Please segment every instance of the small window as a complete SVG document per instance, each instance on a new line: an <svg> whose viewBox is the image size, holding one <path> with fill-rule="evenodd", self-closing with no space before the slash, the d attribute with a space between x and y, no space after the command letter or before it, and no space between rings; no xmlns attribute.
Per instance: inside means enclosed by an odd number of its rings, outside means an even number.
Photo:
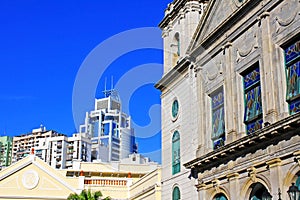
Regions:
<svg viewBox="0 0 300 200"><path fill-rule="evenodd" d="M175 99L172 104L172 115L173 119L176 119L178 115L179 109L179 104L177 99Z"/></svg>
<svg viewBox="0 0 300 200"><path fill-rule="evenodd" d="M244 75L244 89L245 107L244 122L246 126L246 128L247 134L251 134L257 130L262 128L263 119L262 118L262 107L261 92L260 77L260 73L258 64L256 64L253 68Z"/></svg>
<svg viewBox="0 0 300 200"><path fill-rule="evenodd" d="M173 175L179 172L180 172L180 136L178 131L175 131L172 138L172 173Z"/></svg>
<svg viewBox="0 0 300 200"><path fill-rule="evenodd" d="M181 46L180 40L180 36L178 32L174 35L173 40L171 44L171 46L173 57L172 61L173 66L175 66L179 58L181 53L180 50L180 44Z"/></svg>
<svg viewBox="0 0 300 200"><path fill-rule="evenodd" d="M211 93L212 109L212 133L213 149L216 149L222 146L224 146L225 142L225 130L224 111L224 97L223 88L221 88L215 92L212 95Z"/></svg>
<svg viewBox="0 0 300 200"><path fill-rule="evenodd" d="M180 200L180 191L178 187L176 186L173 190L172 196L172 200Z"/></svg>
<svg viewBox="0 0 300 200"><path fill-rule="evenodd" d="M296 42L290 45L286 48L284 49L285 61L287 80L287 93L286 97L287 101L289 104L289 110L290 114L294 114L300 111L300 59L300 41L296 41Z"/></svg>

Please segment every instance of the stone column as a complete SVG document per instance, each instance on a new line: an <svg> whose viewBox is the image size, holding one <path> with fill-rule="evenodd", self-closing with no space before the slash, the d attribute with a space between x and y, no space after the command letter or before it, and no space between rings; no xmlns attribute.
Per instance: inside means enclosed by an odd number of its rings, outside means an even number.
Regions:
<svg viewBox="0 0 300 200"><path fill-rule="evenodd" d="M229 193L230 191L229 198L232 199L239 199L240 195L240 191L239 178L239 174L237 173L231 173L233 174L229 174L228 173L227 178L229 182Z"/></svg>
<svg viewBox="0 0 300 200"><path fill-rule="evenodd" d="M272 196L273 199L278 199L278 190L283 191L283 188L281 188L281 183L283 183L283 180L281 170L281 160L280 158L277 158L270 160L265 163L268 165L270 173L270 177L269 182L270 180L271 186L270 191L269 191Z"/></svg>
<svg viewBox="0 0 300 200"><path fill-rule="evenodd" d="M197 127L198 141L198 146L196 156L198 157L204 154L205 153L205 149L208 149L209 148L207 143L206 140L206 131L208 127L206 127L206 115L207 117L205 110L205 95L204 90L205 78L203 75L201 66L195 66L194 70L196 78L197 99L197 106L199 107L198 109L202 115L197 118L197 120L198 126L194 126Z"/></svg>
<svg viewBox="0 0 300 200"><path fill-rule="evenodd" d="M278 110L278 102L276 99L277 82L276 75L276 66L273 60L275 49L275 45L272 43L270 25L270 14L267 12L263 12L259 17L259 22L261 33L261 46L262 62L260 66L262 84L261 82L262 94L263 112L265 116L264 121L272 123L277 120Z"/></svg>
<svg viewBox="0 0 300 200"><path fill-rule="evenodd" d="M236 133L237 113L236 114L237 108L237 98L236 91L234 88L234 84L236 84L235 79L234 65L232 55L233 50L232 45L229 41L224 47L223 45L223 49L225 60L224 58L224 63L220 63L221 67L223 67L224 68L219 70L223 70L225 74L224 79L224 92L225 114L225 129L227 130L226 135L226 144L230 143L235 140L237 139Z"/></svg>

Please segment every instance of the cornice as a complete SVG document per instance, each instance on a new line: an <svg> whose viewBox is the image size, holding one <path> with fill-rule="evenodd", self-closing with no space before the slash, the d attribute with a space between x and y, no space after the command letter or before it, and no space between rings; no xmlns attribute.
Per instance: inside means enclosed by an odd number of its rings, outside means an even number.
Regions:
<svg viewBox="0 0 300 200"><path fill-rule="evenodd" d="M187 2L196 1L196 0L176 0L174 1L167 6L169 7L165 10L165 14L166 13L162 21L160 22L158 26L162 29L168 26L169 23L178 16L178 14L182 8L186 5ZM204 3L208 2L208 0L198 0L200 3Z"/></svg>
<svg viewBox="0 0 300 200"><path fill-rule="evenodd" d="M222 164L225 164L232 160L235 160L239 157L244 156L249 153L253 153L260 149L264 149L269 146L278 144L281 141L288 140L292 137L296 135L300 135L300 113L297 113L279 121L273 124L268 125L250 135L248 135L240 139L226 145L220 148L210 152L184 164L185 167L189 169L192 168L196 168L199 173L209 170L214 167L217 167Z"/></svg>
<svg viewBox="0 0 300 200"><path fill-rule="evenodd" d="M196 29L196 34L200 34L200 35L196 36L193 37L195 41L200 40L199 44L195 43L191 45L188 49L188 52L194 57L197 55L201 54L203 50L207 49L226 33L233 26L238 22L249 12L257 6L262 1L258 0L252 0L247 2L244 5L238 9L222 23L212 31L209 35L204 38L201 38L201 34L205 27L206 28L205 24L205 20L206 20L209 14L210 8L207 9L205 13L207 15L202 18L202 19L200 23L200 27ZM226 39L229 41L233 41L233 38L229 38L229 34ZM209 5L213 7L213 3ZM257 17L254 18L257 20Z"/></svg>
<svg viewBox="0 0 300 200"><path fill-rule="evenodd" d="M184 71L186 71L191 63L189 58L188 57L184 57L184 58L180 60L178 64L163 76L161 80L160 80L155 84L155 88L156 88L162 91L168 87L170 83L172 83L178 76L182 75Z"/></svg>

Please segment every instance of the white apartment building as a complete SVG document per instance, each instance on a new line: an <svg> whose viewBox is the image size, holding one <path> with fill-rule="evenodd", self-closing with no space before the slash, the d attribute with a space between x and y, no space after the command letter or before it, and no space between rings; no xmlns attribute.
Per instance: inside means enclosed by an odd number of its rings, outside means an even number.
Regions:
<svg viewBox="0 0 300 200"><path fill-rule="evenodd" d="M19 136L13 137L13 143L12 162L16 162L29 155L33 150L36 156L37 156L54 168L58 169L71 168L73 160L86 161L91 161L91 157L89 152L91 151L91 140L83 134L75 133L72 137L68 137L65 135L52 130L47 131L45 127L41 126L40 128L34 130L30 133Z"/></svg>
<svg viewBox="0 0 300 200"><path fill-rule="evenodd" d="M126 114L122 112L121 105L121 101L118 94L115 90L108 90L104 92L105 97L101 99L95 99L95 107L93 111L86 113L85 123L80 126L80 133L89 135L92 139L92 160L100 160L104 162L117 161L124 158L128 157L128 155L134 152L137 152L137 148L135 142L135 138L133 129L131 126L131 118Z"/></svg>

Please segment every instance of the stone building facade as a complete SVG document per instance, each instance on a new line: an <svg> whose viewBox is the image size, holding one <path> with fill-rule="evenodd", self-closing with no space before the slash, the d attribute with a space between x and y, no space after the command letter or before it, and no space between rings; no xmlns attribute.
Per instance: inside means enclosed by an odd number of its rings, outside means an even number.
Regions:
<svg viewBox="0 0 300 200"><path fill-rule="evenodd" d="M162 199L199 199L203 200L248 199L289 199L287 191L293 182L300 188L300 164L299 160L300 148L299 126L300 118L300 0L211 0L207 2L180 0L172 2L174 12L172 16L166 15L161 24L165 44L165 72L162 78L155 86L162 91L162 178ZM173 25L183 26L184 23L174 23L174 19L181 18L182 12L175 5L206 4L204 13L197 22L197 28L193 22L187 30L195 30L192 35L182 35L181 32L188 28L167 30ZM179 45L187 47L185 52L177 58L169 53L174 41ZM179 173L172 175L172 171L179 161ZM186 16L182 20L189 20ZM168 40L169 36L175 40Z"/></svg>

